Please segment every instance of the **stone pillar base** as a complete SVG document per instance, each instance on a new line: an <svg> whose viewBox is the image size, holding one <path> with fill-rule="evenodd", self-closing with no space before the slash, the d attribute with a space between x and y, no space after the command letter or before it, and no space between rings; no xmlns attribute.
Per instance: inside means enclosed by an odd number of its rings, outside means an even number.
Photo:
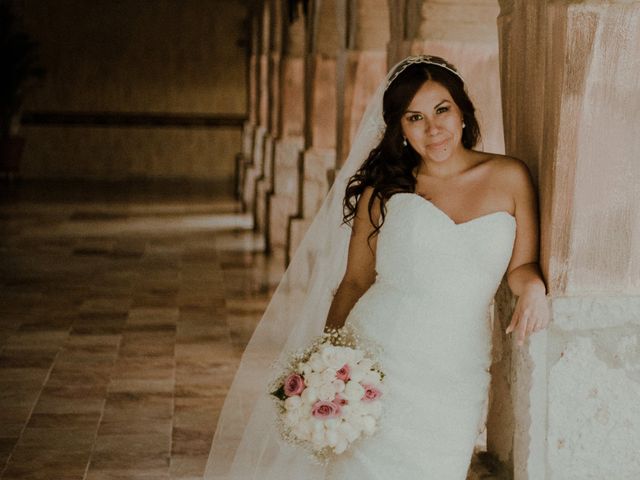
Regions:
<svg viewBox="0 0 640 480"><path fill-rule="evenodd" d="M276 140L274 155L275 166L274 171L274 192L269 197L269 217L267 223L269 246L270 250L284 249L287 242L288 219L299 211L300 200L299 196L300 190L298 168L303 142L301 138Z"/></svg>

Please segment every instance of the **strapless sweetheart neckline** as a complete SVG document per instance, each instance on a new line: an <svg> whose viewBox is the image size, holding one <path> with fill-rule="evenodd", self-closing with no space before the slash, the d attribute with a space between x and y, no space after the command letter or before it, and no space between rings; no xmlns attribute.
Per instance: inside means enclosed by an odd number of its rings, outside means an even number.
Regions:
<svg viewBox="0 0 640 480"><path fill-rule="evenodd" d="M387 201L390 201L393 197L405 195L415 197L428 206L429 206L447 220L454 226L458 227L462 226L493 217L498 217L501 215L505 215L509 218L515 221L515 217L510 213L504 210L492 212L476 217L464 222L456 223L448 214L438 207L432 202L421 195L413 192L397 192Z"/></svg>

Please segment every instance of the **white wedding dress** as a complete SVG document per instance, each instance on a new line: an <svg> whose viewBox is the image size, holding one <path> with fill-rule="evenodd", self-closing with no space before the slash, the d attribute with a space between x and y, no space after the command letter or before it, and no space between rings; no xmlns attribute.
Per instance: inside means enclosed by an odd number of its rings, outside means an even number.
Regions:
<svg viewBox="0 0 640 480"><path fill-rule="evenodd" d="M292 260L246 348L220 414L204 480L464 480L481 423L488 392L491 340L488 308L511 258L517 222L507 211L494 212L457 225L443 211L416 193L397 193L386 201L387 214L377 240L376 281L349 312L346 322L381 347L379 362L386 375L383 411L378 431L372 436L360 439L328 466L314 463L305 451L282 440L276 425L276 407L264 383L281 373L290 351L302 348L322 333L333 296L346 268L351 227L341 224L346 184L381 139L385 126L382 112L383 94L395 71L412 58L394 65L370 100L348 156Z"/></svg>
<svg viewBox="0 0 640 480"><path fill-rule="evenodd" d="M506 211L497 211L457 225L431 202L414 193L397 193L386 202L387 213L377 241L376 264L377 280L353 307L346 321L361 333L381 346L383 350L379 359L385 373L384 413L377 433L355 444L327 469L326 480L464 480L480 428L490 380L491 336L488 309L510 260L515 236L515 218Z"/></svg>

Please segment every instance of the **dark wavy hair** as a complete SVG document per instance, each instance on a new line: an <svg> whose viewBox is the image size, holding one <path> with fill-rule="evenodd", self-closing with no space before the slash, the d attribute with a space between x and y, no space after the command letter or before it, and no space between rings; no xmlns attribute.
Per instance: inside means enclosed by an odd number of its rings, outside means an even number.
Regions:
<svg viewBox="0 0 640 480"><path fill-rule="evenodd" d="M368 204L369 217L374 230L369 236L369 240L378 233L384 222L386 211L385 203L393 194L401 192L415 192L416 180L414 169L421 163L421 156L409 145L403 147L403 138L401 120L415 94L426 81L432 80L445 87L462 113L465 126L462 133L462 143L465 149L472 149L477 143L480 137L479 125L475 116L475 108L464 88L463 80L451 71L436 65L424 63L415 63L408 66L390 83L383 96L383 116L386 126L383 137L380 142L371 152L357 172L349 179L343 201L344 223L349 224L355 218L357 202L367 186L373 187L373 193ZM376 197L380 199L381 221L376 225L371 214ZM455 70L453 66L442 59L431 56L433 60L444 63ZM396 71L404 67L402 63Z"/></svg>

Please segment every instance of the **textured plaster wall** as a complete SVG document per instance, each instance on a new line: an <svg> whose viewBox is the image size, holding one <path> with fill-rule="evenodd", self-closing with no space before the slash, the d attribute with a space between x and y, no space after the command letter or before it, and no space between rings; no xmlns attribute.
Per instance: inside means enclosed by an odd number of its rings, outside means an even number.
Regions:
<svg viewBox="0 0 640 480"><path fill-rule="evenodd" d="M568 480L603 479L628 480L640 478L640 314L638 209L640 171L637 167L640 76L640 6L639 2L535 1L515 0L501 2L500 26L506 151L527 161L540 185L542 230L542 266L548 282L553 322L547 331L533 335L524 348L516 350L507 339L497 368L494 397L505 400L501 406L496 403L490 417L498 433L490 437L490 444L513 469L515 480ZM511 313L507 299L499 312L504 327Z"/></svg>
<svg viewBox="0 0 640 480"><path fill-rule="evenodd" d="M238 42L244 34L245 3L239 0L168 0L117 2L103 0L87 2L76 0L32 0L20 3L24 11L27 28L40 44L42 62L48 73L45 83L30 97L26 109L31 110L62 112L129 112L183 114L244 114L246 110L245 52ZM240 150L240 130L132 128L38 127L26 128L27 144L23 167L23 175L31 177L75 176L103 178L120 178L132 176L174 176L230 180L234 170L234 153Z"/></svg>
<svg viewBox="0 0 640 480"><path fill-rule="evenodd" d="M613 478L623 480L640 478L640 383L640 297L623 297L575 298L565 297L554 301L554 334L549 336L548 413L548 479L571 480Z"/></svg>

